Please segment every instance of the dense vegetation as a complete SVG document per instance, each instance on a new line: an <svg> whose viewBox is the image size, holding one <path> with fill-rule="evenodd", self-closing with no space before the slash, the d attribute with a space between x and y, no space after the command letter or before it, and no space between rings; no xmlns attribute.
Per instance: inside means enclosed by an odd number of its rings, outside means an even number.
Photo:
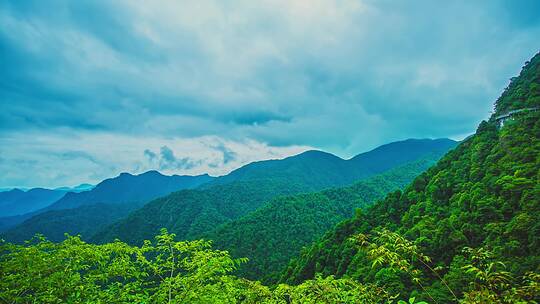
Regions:
<svg viewBox="0 0 540 304"><path fill-rule="evenodd" d="M538 92L540 91L540 61L537 54L531 61L527 62L519 77L515 77L511 78L511 83L502 94L496 102L495 107L495 116L505 114L512 110L527 108L538 108L540 104L540 96Z"/></svg>
<svg viewBox="0 0 540 304"><path fill-rule="evenodd" d="M292 262L283 273L282 282L297 283L314 277L318 273L350 278L386 286L394 293L418 295L423 299L447 303L455 301L456 297L475 298L477 303L518 302L509 296L521 281L538 280L540 267L540 111L528 111L517 114L501 128L494 119L481 123L475 135L469 138L448 154L435 166L417 178L404 192L396 191L364 212L358 212L354 218L341 223ZM413 259L412 266L419 268L424 274L415 279L408 274L409 267L398 267L394 264L373 263L367 251L360 250L350 238L360 233L368 238L382 229L396 232L410 240L424 253L433 258L431 262L432 271L417 259ZM497 103L496 115L511 109L539 106L540 55L536 55L524 69L519 78L513 80ZM491 287L469 294L475 280L474 271L477 279L499 278ZM472 251L483 259L475 258L477 268L466 267L467 257ZM522 103L507 96L528 96ZM537 290L534 296L537 301L540 294ZM385 251L379 251L379 259Z"/></svg>
<svg viewBox="0 0 540 304"><path fill-rule="evenodd" d="M117 238L131 244L141 244L146 239L150 239L164 227L176 234L181 239L192 239L196 236L213 229L220 224L239 217L261 206L265 202L276 196L299 193L307 190L305 185L299 185L279 180L259 180L250 182L237 182L225 185L221 185L202 190L183 190L150 202L132 213L124 219L100 231L92 238L92 242L101 243L111 241Z"/></svg>
<svg viewBox="0 0 540 304"><path fill-rule="evenodd" d="M110 225L126 216L132 211L140 207L143 203L133 202L135 203L115 204L96 204L81 206L77 208L61 210L51 210L34 216L18 225L16 228L5 231L1 236L11 242L20 243L31 238L37 233L46 236L48 240L56 242L62 241L65 237L65 233L73 235L79 234L85 240L87 240L101 229Z"/></svg>
<svg viewBox="0 0 540 304"><path fill-rule="evenodd" d="M217 248L227 250L235 257L246 257L250 260L241 266L237 274L250 279L257 279L267 282L281 270L293 256L297 254L302 247L308 245L337 223L352 216L355 208L363 207L381 198L387 193L405 186L419 174L424 171L436 162L435 156L430 156L418 161L393 169L383 174L359 182L347 187L331 189L319 192L278 197L263 207L238 219L223 225L212 232L202 237L211 239Z"/></svg>
<svg viewBox="0 0 540 304"><path fill-rule="evenodd" d="M226 251L213 250L207 241L176 242L174 234L169 234L163 229L154 242L146 241L139 247L133 247L119 241L102 245L87 244L76 237L69 237L61 243L52 243L39 236L24 245L16 245L0 242L0 298L5 303L271 303L277 304L360 303L386 303L411 304L428 304L413 297L406 302L398 299L401 295L393 293L386 288L372 283L363 284L349 278L322 277L318 275L312 280L307 280L296 286L282 284L269 288L259 283L236 277L230 274L246 259L232 259ZM518 285L510 281L511 277L506 271L500 271L490 260L492 255L486 251L466 248L467 259L462 268L470 275L471 287L464 295L461 303L493 303L502 297L506 303L525 303L535 298L540 292L540 276L529 272ZM419 285L421 273L410 261L416 259L427 265L431 258L418 251L418 247L397 234L387 231L381 231L372 239L360 234L351 239L374 260L373 265L389 265L405 272ZM502 289L501 296L493 293Z"/></svg>
<svg viewBox="0 0 540 304"><path fill-rule="evenodd" d="M317 278L296 286L281 285L271 289L258 283L233 276L229 274L246 259L231 259L226 251L212 250L209 243L204 241L178 242L174 240L174 235L162 230L154 243L147 241L140 247L133 247L119 241L102 245L87 244L76 237L69 237L61 243L53 243L38 237L26 245L0 244L0 300L7 303L284 303L379 303L395 297L390 295L380 288L370 285L363 285L349 279Z"/></svg>

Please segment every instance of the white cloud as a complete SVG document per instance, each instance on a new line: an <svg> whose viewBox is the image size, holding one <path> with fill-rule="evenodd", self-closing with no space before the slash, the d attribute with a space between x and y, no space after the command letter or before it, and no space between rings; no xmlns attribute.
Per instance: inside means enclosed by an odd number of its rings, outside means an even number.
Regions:
<svg viewBox="0 0 540 304"><path fill-rule="evenodd" d="M225 174L243 165L257 160L278 159L300 153L311 148L306 146L277 147L253 140L233 141L211 136L192 138L135 137L118 134L104 133L90 133L74 134L70 132L53 135L40 133L24 134L15 134L0 139L3 146L8 145L13 148L1 152L0 171L5 173L0 177L0 184L8 186L18 186L31 187L35 186L56 187L86 182L95 183L123 172L140 173L150 170L158 170L166 174L180 174L195 175L207 173L216 176ZM33 140L27 140L29 135Z"/></svg>

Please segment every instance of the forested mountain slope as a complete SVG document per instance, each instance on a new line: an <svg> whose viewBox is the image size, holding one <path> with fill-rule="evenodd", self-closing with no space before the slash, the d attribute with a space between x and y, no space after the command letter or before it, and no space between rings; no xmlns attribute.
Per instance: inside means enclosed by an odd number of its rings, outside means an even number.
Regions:
<svg viewBox="0 0 540 304"><path fill-rule="evenodd" d="M150 200L170 193L176 191L195 188L203 184L211 181L213 177L207 175L191 176L180 176L176 175L170 176L163 175L156 171L149 171L138 175L134 175L127 173L123 173L116 177L104 180L97 185L92 190L79 193L70 193L46 209L47 210L69 209L85 205L90 205L98 203L105 203L109 204L135 202L145 202Z"/></svg>
<svg viewBox="0 0 540 304"><path fill-rule="evenodd" d="M32 215L31 213L26 213L28 214L14 216L0 217L0 233L1 233L8 230L13 227L23 222L27 219L33 216Z"/></svg>
<svg viewBox="0 0 540 304"><path fill-rule="evenodd" d="M440 160L438 164L420 176L403 192L398 191L391 194L365 211L357 213L354 218L341 223L306 250L284 270L281 281L295 283L314 277L317 272L325 275L350 276L361 281L385 285L395 292L402 294L419 294L423 299L436 298L441 304L456 301L450 290L460 297L483 278L482 286L491 286L468 295L483 299L476 303L486 303L517 291L509 289L515 284L523 284L534 281L535 274L529 274L521 281L520 276L532 271L538 276L540 264L540 111L524 111L513 116L502 127L494 118L515 109L540 107L540 54L537 54L523 69L518 78L513 78L510 84L496 103L495 113L489 121L482 122L474 135L466 140ZM349 238L360 233L369 239L381 232L382 227L397 232L413 242L419 250L432 258L433 272L422 265L416 267L426 270L425 275L419 279L425 291L404 271L367 258L368 254ZM473 267L463 268L472 259ZM417 258L414 263L421 264Z"/></svg>
<svg viewBox="0 0 540 304"><path fill-rule="evenodd" d="M141 244L143 240L150 239L162 228L166 228L177 235L181 239L191 239L200 234L214 229L218 225L254 210L273 197L303 192L308 190L305 185L292 183L280 180L260 180L256 181L235 182L230 184L216 186L202 190L197 189L179 191L152 201L132 213L127 217L100 231L92 238L93 242L101 243L111 241L117 238L128 243Z"/></svg>
<svg viewBox="0 0 540 304"><path fill-rule="evenodd" d="M101 229L124 217L132 211L137 209L150 200L179 190L194 188L214 178L207 175L193 176L165 176L156 171L150 171L139 175L132 175L124 172L117 177L104 180L91 190L78 193L68 193L53 204L47 207L22 216L5 218L0 219L0 223L4 227L2 237L10 241L15 242L26 240L39 233L54 241L64 240L64 233L81 234L84 239L88 239Z"/></svg>
<svg viewBox="0 0 540 304"><path fill-rule="evenodd" d="M111 240L118 236L123 236L125 240L136 241L155 235L161 227L168 227L181 236L194 236L198 231L206 232L218 225L255 209L271 198L279 195L320 190L328 185L343 183L344 179L334 180L338 174L330 164L343 164L343 160L330 154L317 151L310 151L305 153L282 160L258 162L267 169L251 171L249 165L239 169L232 173L242 175L238 183L234 183L230 186L218 184L220 188L205 187L205 183L210 182L213 178L207 175L195 176L165 176L156 171L152 171L136 176L124 173L117 177L105 180L90 191L79 193L70 193L49 207L35 212L29 216L4 219L6 228L11 228L2 235L10 241L18 241L27 239L38 232L55 241L62 240L65 232L72 234L82 234L83 239L92 239L97 241ZM391 153L408 155L403 159L409 157L431 156L438 157L449 147L453 146L455 142L445 139L437 140L411 140L389 144ZM158 213L150 207L111 227L112 231L108 232L104 228L121 219L148 201L178 190L195 188L201 186L208 193L186 192L161 201L175 204L179 208L161 209ZM139 215L143 215L145 224L134 229L131 220L136 220ZM119 204L101 208L91 207L96 204L104 205ZM304 168L308 174L296 174L300 168ZM377 156L382 153L372 151L364 154ZM363 174L371 175L374 169L366 169ZM357 168L368 167L367 164L357 163ZM218 194L222 191L228 194L222 197ZM127 229L121 228L125 221ZM126 231L126 236L120 232ZM172 209L177 213L171 214Z"/></svg>
<svg viewBox="0 0 540 304"><path fill-rule="evenodd" d="M211 239L217 248L229 251L233 257L246 257L250 260L240 268L238 274L245 278L267 281L277 274L302 247L308 245L337 223L353 215L354 209L367 206L387 193L405 186L417 176L436 162L438 158L430 156L356 183L352 186L331 189L319 192L278 197L263 207L238 219L223 225L207 235L201 236L207 239Z"/></svg>
<svg viewBox="0 0 540 304"><path fill-rule="evenodd" d="M280 179L308 185L314 191L331 187L348 185L358 180L378 174L395 167L419 159L428 155L440 157L458 143L449 139L409 139L384 145L367 152L358 155L348 160L342 159L332 154L314 150L280 160L272 160L253 162L238 169L207 184L206 187L238 181L254 180L263 178Z"/></svg>
<svg viewBox="0 0 540 304"><path fill-rule="evenodd" d="M122 220L102 230L91 239L96 242L105 242L119 238L129 243L139 243L151 237L164 227L177 234L180 239L190 239L212 230L221 224L235 219L262 206L274 197L321 190L336 184L352 183L352 176L343 177L340 173L355 167L355 172L362 172L363 177L372 176L377 170L372 169L375 165L370 163L371 169L361 169L369 166L357 161L356 166L331 154L318 151L309 151L298 155L281 160L272 160L253 163L238 169L226 176L218 178L213 182L204 185L198 189L178 192L151 202ZM398 164L410 158L414 160L424 157L438 158L457 143L448 139L437 140L409 140L391 144L390 149L393 153L406 155L396 162L388 161L392 164ZM375 150L360 155L379 155L379 149ZM370 161L377 159L379 163L384 162L384 158L373 156ZM379 164L380 168L393 168L385 164Z"/></svg>
<svg viewBox="0 0 540 304"><path fill-rule="evenodd" d="M130 202L132 203L105 204L97 203L99 204L84 205L73 209L51 210L35 215L29 219L24 220L14 228L9 229L3 233L0 237L15 243L20 243L31 238L37 233L44 235L49 240L55 242L59 242L65 239L65 233L72 235L76 235L80 234L82 239L87 240L101 229L117 221L126 216L132 211L140 207L145 202Z"/></svg>

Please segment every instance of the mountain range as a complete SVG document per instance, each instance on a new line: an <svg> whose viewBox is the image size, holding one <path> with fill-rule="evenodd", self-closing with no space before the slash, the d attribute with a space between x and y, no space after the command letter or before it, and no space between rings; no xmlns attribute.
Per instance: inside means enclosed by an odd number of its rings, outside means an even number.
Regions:
<svg viewBox="0 0 540 304"><path fill-rule="evenodd" d="M254 162L233 171L229 174L221 177L206 185L207 187L217 184L224 184L236 181L263 179L279 179L302 183L312 190L317 190L331 187L347 185L364 178L380 173L411 161L414 161L428 154L441 155L456 145L455 141L448 139L410 139L383 145L367 152L359 154L350 159L346 160L327 152L312 150L280 160L271 160Z"/></svg>
<svg viewBox="0 0 540 304"><path fill-rule="evenodd" d="M48 193L62 193L56 199L47 201L42 208L32 210L25 214L0 218L0 228L4 231L7 238L19 239L25 237L30 237L37 233L41 233L55 240L61 239L66 232L76 234L99 228L103 225L108 224L126 215L131 211L136 209L149 200L179 190L197 187L214 179L208 175L190 176L167 176L155 171L149 171L143 174L135 175L123 173L116 177L104 180L90 190L76 193L48 189ZM77 207L86 207L75 211ZM95 206L99 204L99 209Z"/></svg>
<svg viewBox="0 0 540 304"><path fill-rule="evenodd" d="M25 188L4 188L0 193L0 218L5 217L10 217L27 214L47 207L61 198L67 193L70 192L77 193L90 190L94 188L94 186L90 184L81 184L74 187L61 187L53 189L39 188L23 189Z"/></svg>
<svg viewBox="0 0 540 304"><path fill-rule="evenodd" d="M158 232L160 228L166 228L181 238L193 239L214 229L219 225L235 219L264 205L270 200L279 196L322 190L337 185L349 184L380 172L418 158L432 156L437 158L441 156L449 149L455 146L456 142L448 139L431 140L425 139L421 140L412 139L394 143L362 154L349 160L344 160L331 154L319 151L309 151L280 160L263 161L249 164L211 182L204 185L199 189L181 191L158 199L145 205L122 220L98 232L91 240L101 243L119 238L129 243L141 244L144 239L149 239ZM401 154L401 157L384 164L384 155ZM378 159L381 164L374 164L373 161Z"/></svg>
<svg viewBox="0 0 540 304"><path fill-rule="evenodd" d="M127 173L122 173L117 177L104 180L94 187L92 190L78 193L68 193L62 198L46 208L45 210L53 210L70 209L86 205L90 205L98 203L109 204L115 204L135 202L144 202L170 193L178 190L194 188L200 185L211 181L213 178L207 174L196 176L181 176L177 175L167 176L162 174L157 171L149 171L138 175L134 175Z"/></svg>
<svg viewBox="0 0 540 304"><path fill-rule="evenodd" d="M104 180L89 191L78 193L69 193L49 206L24 217L3 219L12 226L2 235L10 241L21 241L29 238L36 233L40 233L55 241L63 239L64 233L83 234L83 238L98 242L110 241L117 238L134 243L150 238L162 227L168 228L181 237L191 238L210 231L221 224L237 218L262 206L276 196L316 191L335 186L342 186L421 158L432 157L436 159L457 143L448 139L410 139L385 145L347 160L321 151L309 151L280 160L271 160L252 163L235 170L224 176L213 178L207 175L195 176L165 176L154 170L135 176L124 172L115 178Z"/></svg>
<svg viewBox="0 0 540 304"><path fill-rule="evenodd" d="M61 198L67 193L67 191L61 190L55 190L40 188L35 188L24 191L16 188L6 191L0 193L0 217L4 217L20 215L38 210L47 207Z"/></svg>

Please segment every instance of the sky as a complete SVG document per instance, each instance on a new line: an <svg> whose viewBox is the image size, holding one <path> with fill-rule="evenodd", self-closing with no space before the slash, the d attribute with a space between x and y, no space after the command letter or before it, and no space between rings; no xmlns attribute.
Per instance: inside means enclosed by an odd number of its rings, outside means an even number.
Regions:
<svg viewBox="0 0 540 304"><path fill-rule="evenodd" d="M540 1L432 1L346 0L206 1L145 1L141 0L93 1L8 1L0 1L0 183L0 187L56 187L96 182L123 172L139 173L155 169L167 174L202 174L221 175L252 161L285 157L310 149L320 149L347 158L385 143L410 138L462 138L474 132L479 122L489 117L494 101L527 60L540 50Z"/></svg>

